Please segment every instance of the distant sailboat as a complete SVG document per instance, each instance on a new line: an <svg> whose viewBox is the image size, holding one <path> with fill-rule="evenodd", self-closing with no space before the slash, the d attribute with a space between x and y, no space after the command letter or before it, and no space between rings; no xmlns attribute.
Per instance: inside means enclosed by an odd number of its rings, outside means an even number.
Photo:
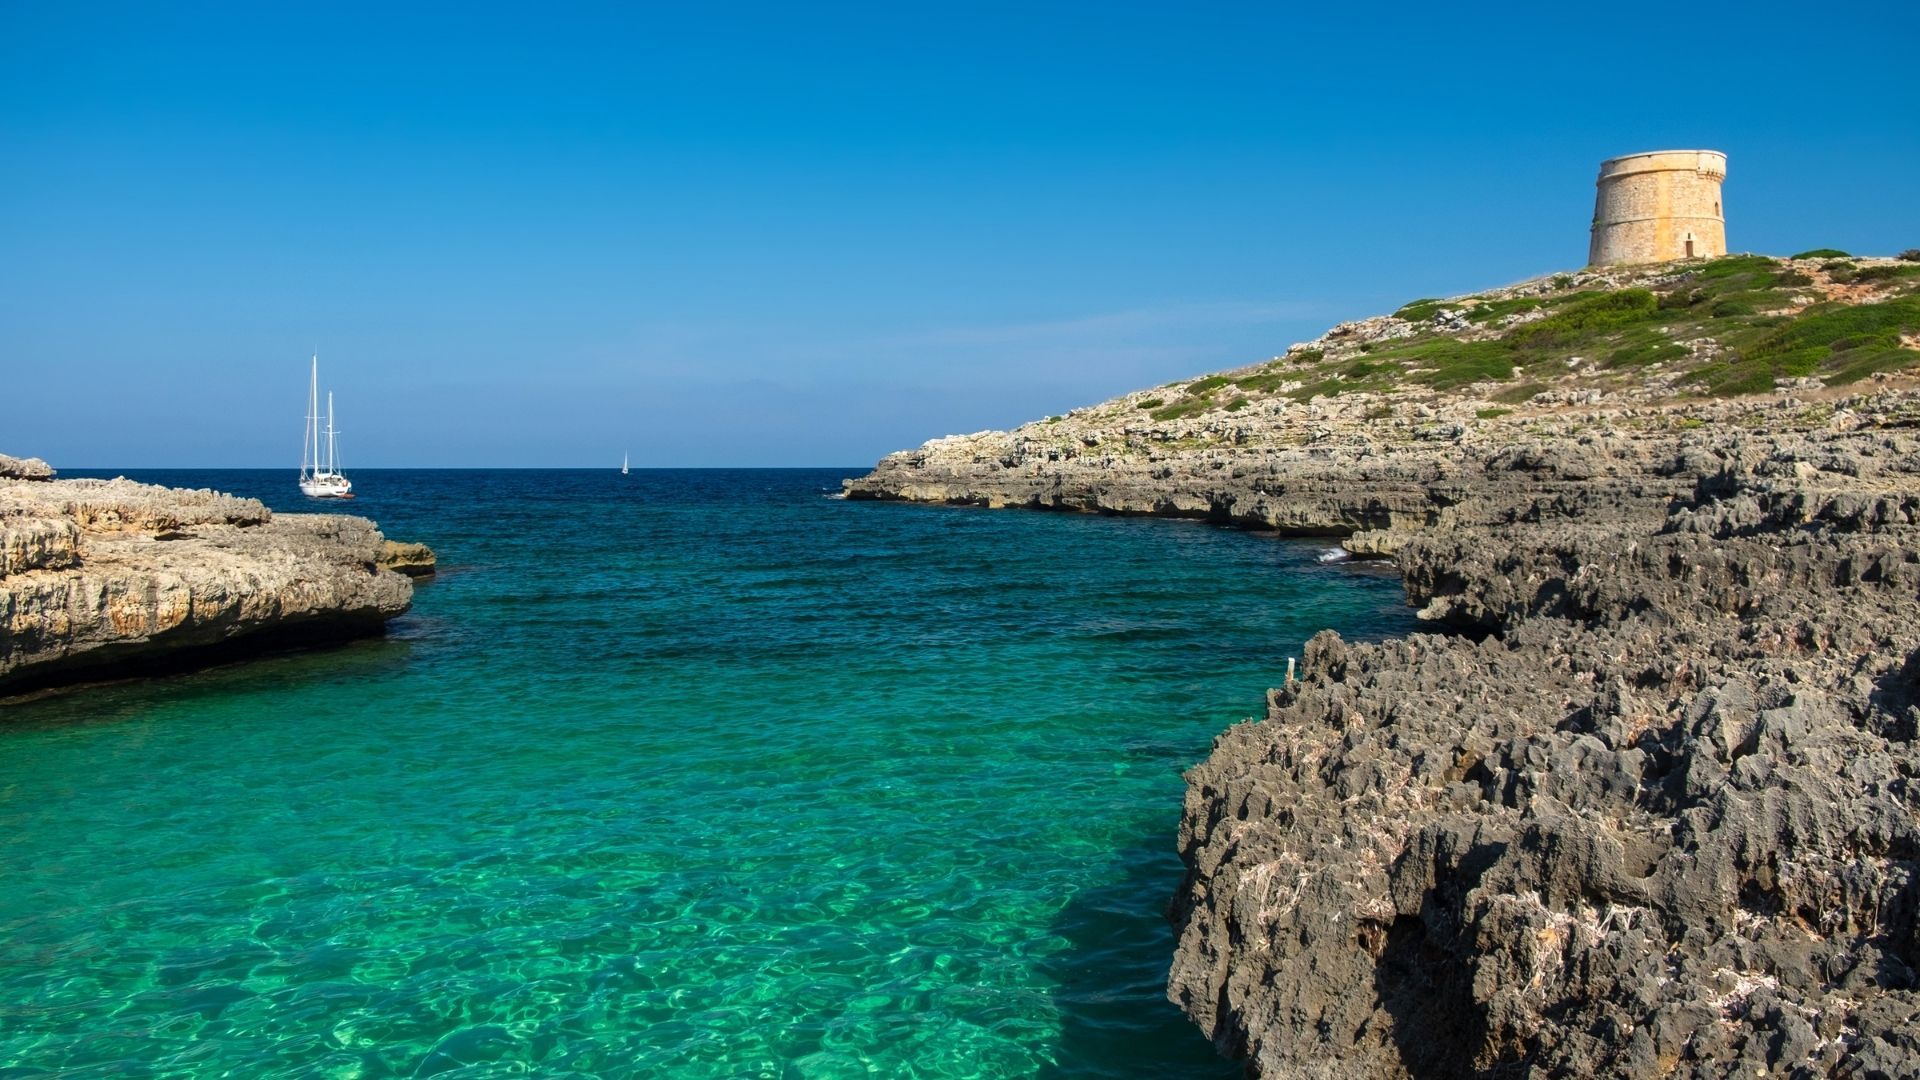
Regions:
<svg viewBox="0 0 1920 1080"><path fill-rule="evenodd" d="M334 426L332 395L329 391L325 428L321 428L321 419L318 410L317 353L313 359L310 380L310 390L299 485L302 494L317 498L352 498L352 483L339 471L336 444L337 431ZM321 435L325 434L325 455L323 460L321 450Z"/></svg>
<svg viewBox="0 0 1920 1080"><path fill-rule="evenodd" d="M620 471L622 475L629 475L628 455L623 451L623 463Z"/></svg>

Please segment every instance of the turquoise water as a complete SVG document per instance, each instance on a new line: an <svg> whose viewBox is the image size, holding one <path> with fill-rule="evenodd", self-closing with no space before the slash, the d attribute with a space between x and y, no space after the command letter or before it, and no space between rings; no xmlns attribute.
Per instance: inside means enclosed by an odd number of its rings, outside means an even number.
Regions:
<svg viewBox="0 0 1920 1080"><path fill-rule="evenodd" d="M1408 628L1397 581L1316 563L1317 546L1188 523L845 502L824 497L848 471L604 472L360 472L357 511L439 550L445 571L386 639L0 708L0 1075L124 1076L1225 1077L1234 1072L1162 997L1172 939L1161 912L1181 873L1174 849L1184 769L1204 756L1215 731L1252 713L1304 638L1326 626L1365 638ZM294 510L285 473L142 473L140 478L233 490Z"/></svg>

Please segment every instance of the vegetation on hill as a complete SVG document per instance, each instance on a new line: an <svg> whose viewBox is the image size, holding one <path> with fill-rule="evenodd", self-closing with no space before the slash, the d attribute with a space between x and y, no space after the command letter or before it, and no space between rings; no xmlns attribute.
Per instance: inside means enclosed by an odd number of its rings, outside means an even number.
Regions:
<svg viewBox="0 0 1920 1080"><path fill-rule="evenodd" d="M1432 390L1489 402L1485 415L1500 415L1549 391L1632 391L1672 398L1717 397L1773 391L1780 380L1815 378L1835 387L1920 364L1920 263L1857 259L1835 249L1817 249L1787 260L1751 255L1625 271L1586 271L1460 298L1415 300L1388 317L1337 328L1318 341L1256 366L1170 385L1130 404L1160 422L1240 410L1271 398L1305 401L1359 392L1385 395Z"/></svg>

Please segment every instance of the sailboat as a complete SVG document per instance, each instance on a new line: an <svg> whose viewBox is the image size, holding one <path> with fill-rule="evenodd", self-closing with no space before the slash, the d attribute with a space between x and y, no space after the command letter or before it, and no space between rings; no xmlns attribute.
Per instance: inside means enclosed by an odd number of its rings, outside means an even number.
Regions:
<svg viewBox="0 0 1920 1080"><path fill-rule="evenodd" d="M328 394L324 429L320 426L322 419L318 411L317 354L314 355L310 377L310 391L299 483L301 493L314 498L352 498L352 483L339 471L336 444L337 431L334 426L332 393ZM325 435L325 455L323 460L321 450L321 436Z"/></svg>
<svg viewBox="0 0 1920 1080"><path fill-rule="evenodd" d="M622 475L629 475L628 456L624 451L622 466L620 471Z"/></svg>

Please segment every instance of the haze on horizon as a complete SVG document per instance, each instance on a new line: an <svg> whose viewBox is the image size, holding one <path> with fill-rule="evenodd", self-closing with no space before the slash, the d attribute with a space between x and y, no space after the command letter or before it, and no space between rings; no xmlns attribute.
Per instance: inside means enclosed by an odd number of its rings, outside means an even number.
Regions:
<svg viewBox="0 0 1920 1080"><path fill-rule="evenodd" d="M1007 426L1144 386L1264 359L1340 320L1582 264L1597 163L1616 154L1678 146L1726 151L1729 248L1783 254L1824 245L1875 255L1920 245L1920 93L1912 58L1920 5L1606 5L1606 12L1389 5L1296 15L1275 5L820 5L637 9L615 6L15 5L0 7L0 452L45 457L58 467L295 466L310 352L339 400L344 462L352 466L612 466L628 451L635 465L859 465L937 435Z"/></svg>

